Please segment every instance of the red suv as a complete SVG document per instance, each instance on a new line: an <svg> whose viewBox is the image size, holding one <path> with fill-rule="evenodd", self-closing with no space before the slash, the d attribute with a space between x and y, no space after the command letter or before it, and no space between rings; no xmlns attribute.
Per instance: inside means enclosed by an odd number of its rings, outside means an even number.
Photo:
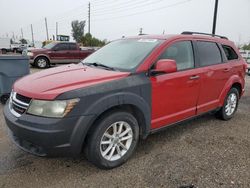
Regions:
<svg viewBox="0 0 250 188"><path fill-rule="evenodd" d="M135 149L139 139L145 139L149 134L163 129L169 126L201 115L210 112L214 112L216 116L224 120L229 120L236 112L239 100L244 91L246 64L234 44L225 37L217 36L206 36L200 33L185 32L180 35L148 35L132 37L114 41L89 56L80 63L62 66L32 74L19 80L14 84L10 99L4 110L5 118L14 142L21 148L29 152L40 156L63 155L76 155L84 151L88 159L97 166L101 168L113 168L122 164L131 156Z"/></svg>

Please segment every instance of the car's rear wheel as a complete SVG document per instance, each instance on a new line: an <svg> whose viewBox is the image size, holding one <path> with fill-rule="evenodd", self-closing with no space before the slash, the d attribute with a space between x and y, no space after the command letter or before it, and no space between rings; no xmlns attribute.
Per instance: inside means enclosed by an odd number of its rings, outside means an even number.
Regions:
<svg viewBox="0 0 250 188"><path fill-rule="evenodd" d="M106 169L110 169L119 166L127 161L128 159L133 153L135 149L138 142L139 136L139 127L137 121L134 116L127 112L114 112L106 115L98 121L94 128L91 132L87 142L86 154L89 161L95 165L100 168Z"/></svg>
<svg viewBox="0 0 250 188"><path fill-rule="evenodd" d="M45 57L38 57L35 61L36 68L37 67L43 69L49 67L49 60Z"/></svg>
<svg viewBox="0 0 250 188"><path fill-rule="evenodd" d="M223 120L227 120L231 119L237 110L238 106L239 98L239 93L238 89L234 88L231 88L226 97L224 101L224 105L223 106L216 114L217 117Z"/></svg>

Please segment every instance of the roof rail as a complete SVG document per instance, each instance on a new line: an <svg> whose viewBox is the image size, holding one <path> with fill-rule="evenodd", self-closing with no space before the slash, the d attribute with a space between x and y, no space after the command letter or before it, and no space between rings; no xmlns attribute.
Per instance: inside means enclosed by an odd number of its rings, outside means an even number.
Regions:
<svg viewBox="0 0 250 188"><path fill-rule="evenodd" d="M206 35L214 37L218 37L223 39L227 39L228 41L228 38L227 37L218 35L206 33L198 32L185 31L180 34L189 35L197 34L200 35Z"/></svg>

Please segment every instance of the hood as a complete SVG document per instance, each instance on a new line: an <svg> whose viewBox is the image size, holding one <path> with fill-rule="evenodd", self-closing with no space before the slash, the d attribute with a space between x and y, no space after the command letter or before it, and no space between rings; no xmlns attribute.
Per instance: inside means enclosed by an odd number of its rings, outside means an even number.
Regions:
<svg viewBox="0 0 250 188"><path fill-rule="evenodd" d="M72 64L70 65L62 66L55 68L53 68L36 73L26 76L15 82L13 87L14 91L24 96L37 99L53 100L59 95L65 92L98 84L119 79L126 77L131 73L127 72L123 72L111 71L103 69L98 68L94 68L80 64Z"/></svg>

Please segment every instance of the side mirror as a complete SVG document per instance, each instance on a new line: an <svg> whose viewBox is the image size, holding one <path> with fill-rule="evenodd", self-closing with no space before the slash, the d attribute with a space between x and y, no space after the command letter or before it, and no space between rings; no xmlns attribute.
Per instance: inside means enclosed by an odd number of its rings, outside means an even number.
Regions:
<svg viewBox="0 0 250 188"><path fill-rule="evenodd" d="M162 59L158 61L157 62L155 66L155 69L154 69L150 72L154 75L166 73L170 73L177 72L177 67L176 62L175 60L167 59Z"/></svg>

